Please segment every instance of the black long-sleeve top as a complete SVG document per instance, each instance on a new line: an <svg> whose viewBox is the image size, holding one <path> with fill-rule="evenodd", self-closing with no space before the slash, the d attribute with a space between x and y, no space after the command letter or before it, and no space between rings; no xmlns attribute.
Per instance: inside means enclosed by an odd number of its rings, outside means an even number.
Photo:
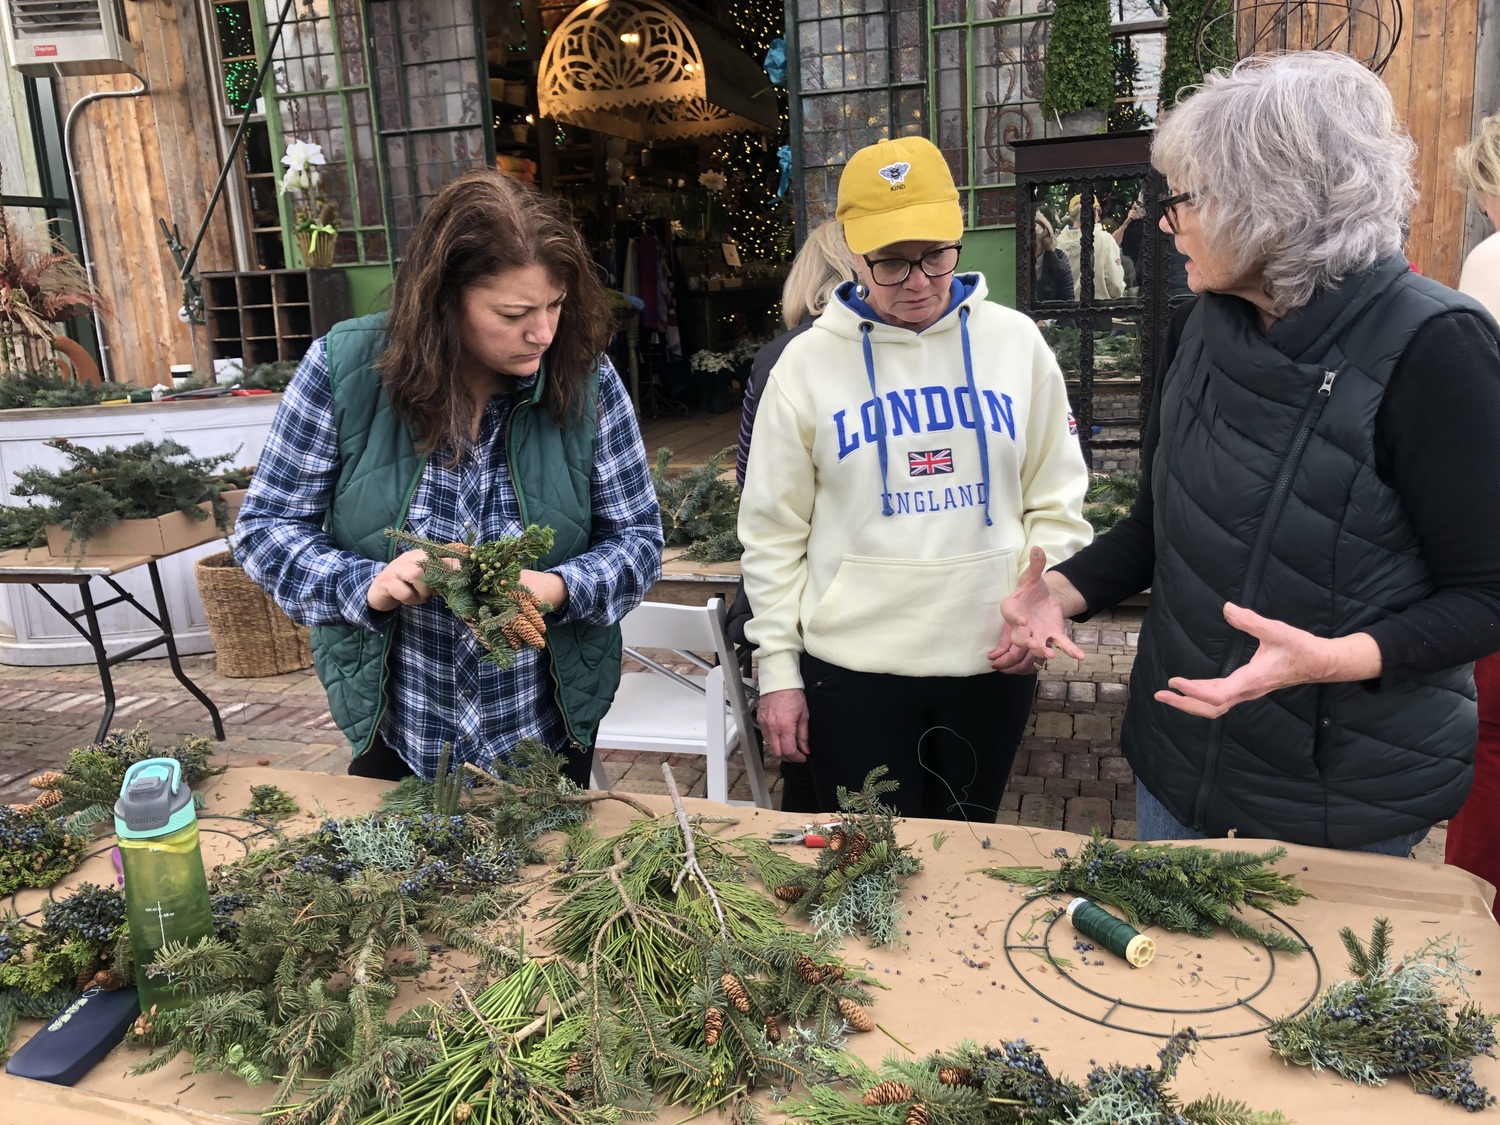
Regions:
<svg viewBox="0 0 1500 1125"><path fill-rule="evenodd" d="M1382 658L1381 686L1465 663L1500 650L1500 348L1484 321L1470 312L1450 312L1432 319L1416 334L1392 375L1375 423L1374 446L1378 479L1396 491L1416 531L1436 591L1431 596L1363 629L1377 642ZM1151 468L1158 444L1161 393L1192 302L1174 315L1164 345L1147 428L1142 437L1140 488L1132 512L1105 535L1055 568L1077 587L1092 614L1150 586L1155 558Z"/></svg>

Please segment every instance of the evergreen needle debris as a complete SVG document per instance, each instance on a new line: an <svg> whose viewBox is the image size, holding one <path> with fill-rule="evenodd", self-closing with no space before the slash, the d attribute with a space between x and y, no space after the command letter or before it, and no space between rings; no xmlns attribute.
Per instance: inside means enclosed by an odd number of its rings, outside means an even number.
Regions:
<svg viewBox="0 0 1500 1125"><path fill-rule="evenodd" d="M244 811L246 816L268 820L278 820L293 816L300 812L299 806L284 790L273 784L252 786L250 803Z"/></svg>
<svg viewBox="0 0 1500 1125"><path fill-rule="evenodd" d="M1408 1074L1416 1091L1474 1112L1495 1104L1496 1099L1473 1079L1472 1058L1494 1053L1496 1015L1486 1014L1471 1000L1450 1012L1454 1002L1442 993L1444 983L1462 992L1472 970L1463 962L1458 944L1446 938L1434 939L1393 963L1389 920L1376 918L1368 947L1347 926L1341 931L1353 979L1335 982L1298 1016L1274 1022L1267 1034L1272 1048L1285 1059L1318 1071L1326 1068L1359 1084L1383 1085L1390 1076Z"/></svg>
<svg viewBox="0 0 1500 1125"><path fill-rule="evenodd" d="M386 535L404 548L424 550L428 556L422 567L423 579L470 629L486 653L485 659L501 668L510 668L520 650L545 648L546 623L543 616L553 609L520 581L521 571L552 550L554 537L553 529L531 525L519 536L479 542L441 543L395 529L387 529Z"/></svg>
<svg viewBox="0 0 1500 1125"><path fill-rule="evenodd" d="M1057 869L1022 866L984 869L993 878L1034 887L1033 895L1055 894L1081 897L1120 909L1134 926L1157 925L1169 930L1207 936L1220 925L1236 936L1279 951L1301 953L1304 944L1276 929L1254 925L1239 913L1246 906L1268 911L1273 903L1292 905L1309 895L1289 876L1270 867L1285 856L1285 849L1277 846L1259 854L1211 849L1198 846L1138 843L1124 849L1098 832L1072 856L1062 847L1052 853L1061 863Z"/></svg>
<svg viewBox="0 0 1500 1125"><path fill-rule="evenodd" d="M922 863L910 846L898 844L895 831L896 812L879 798L898 787L895 782L881 780L888 769L882 765L868 773L862 790L853 794L841 786L836 793L841 811L839 825L829 832L828 847L820 851L815 865L801 864L760 840L746 838L741 843L763 882L778 899L791 904L798 915L811 919L821 935L834 937L862 933L874 944L887 945L899 941L900 921L896 907L900 892L899 878L919 872Z"/></svg>
<svg viewBox="0 0 1500 1125"><path fill-rule="evenodd" d="M1037 1049L1022 1038L993 1047L966 1042L922 1059L891 1056L876 1071L848 1053L831 1060L840 1081L819 1086L781 1105L790 1119L809 1125L922 1125L935 1121L948 1125L1016 1125L1066 1122L1079 1125L1288 1125L1280 1112L1255 1112L1244 1104L1212 1095L1185 1103L1168 1087L1182 1061L1195 1053L1198 1035L1188 1028L1173 1035L1159 1051L1157 1066L1096 1065L1082 1085L1053 1074Z"/></svg>

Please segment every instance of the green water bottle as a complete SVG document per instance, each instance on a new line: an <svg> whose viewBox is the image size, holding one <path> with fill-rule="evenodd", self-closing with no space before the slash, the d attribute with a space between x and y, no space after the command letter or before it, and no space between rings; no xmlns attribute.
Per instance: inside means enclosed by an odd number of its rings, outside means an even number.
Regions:
<svg viewBox="0 0 1500 1125"><path fill-rule="evenodd" d="M180 762L170 758L153 758L129 767L114 812L125 883L126 906L141 1011L149 1013L154 1005L161 1012L188 1002L165 977L146 972L158 950L169 942L194 941L213 933L212 911L202 857L192 791L182 780Z"/></svg>

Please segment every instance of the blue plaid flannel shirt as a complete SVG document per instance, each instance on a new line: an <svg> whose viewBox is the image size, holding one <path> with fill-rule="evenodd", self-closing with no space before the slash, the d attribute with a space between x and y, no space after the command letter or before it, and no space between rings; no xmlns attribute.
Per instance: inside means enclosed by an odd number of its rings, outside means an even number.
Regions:
<svg viewBox="0 0 1500 1125"><path fill-rule="evenodd" d="M568 741L544 652L526 651L505 671L486 661L471 633L439 600L378 614L365 602L365 590L384 564L337 548L323 527L341 469L323 339L311 346L289 385L259 460L235 533L235 550L245 569L295 621L307 625L348 623L374 629L398 614L389 678L389 706L381 727L382 738L422 777L433 777L443 742L451 742L457 759L485 766L527 737L561 751ZM567 582L568 602L555 620L615 624L637 605L659 576L663 538L658 507L637 422L617 373L607 358L602 361L595 459L591 479L593 540L590 550L552 569ZM506 423L517 396L502 393L488 402L473 455L448 468L439 455L430 459L408 510L406 530L441 542L461 540L471 528L482 541L524 530L505 451Z"/></svg>

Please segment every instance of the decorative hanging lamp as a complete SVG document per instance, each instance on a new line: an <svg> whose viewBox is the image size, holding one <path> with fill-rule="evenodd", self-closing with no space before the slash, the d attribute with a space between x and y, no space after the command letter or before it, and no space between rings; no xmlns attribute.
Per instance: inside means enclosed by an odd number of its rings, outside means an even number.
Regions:
<svg viewBox="0 0 1500 1125"><path fill-rule="evenodd" d="M700 13L679 11L658 0L589 0L574 10L550 35L539 67L538 100L541 114L569 124L644 143L663 138L703 136L745 130L774 131L780 121L776 95L760 65L742 51L727 33Z"/></svg>

